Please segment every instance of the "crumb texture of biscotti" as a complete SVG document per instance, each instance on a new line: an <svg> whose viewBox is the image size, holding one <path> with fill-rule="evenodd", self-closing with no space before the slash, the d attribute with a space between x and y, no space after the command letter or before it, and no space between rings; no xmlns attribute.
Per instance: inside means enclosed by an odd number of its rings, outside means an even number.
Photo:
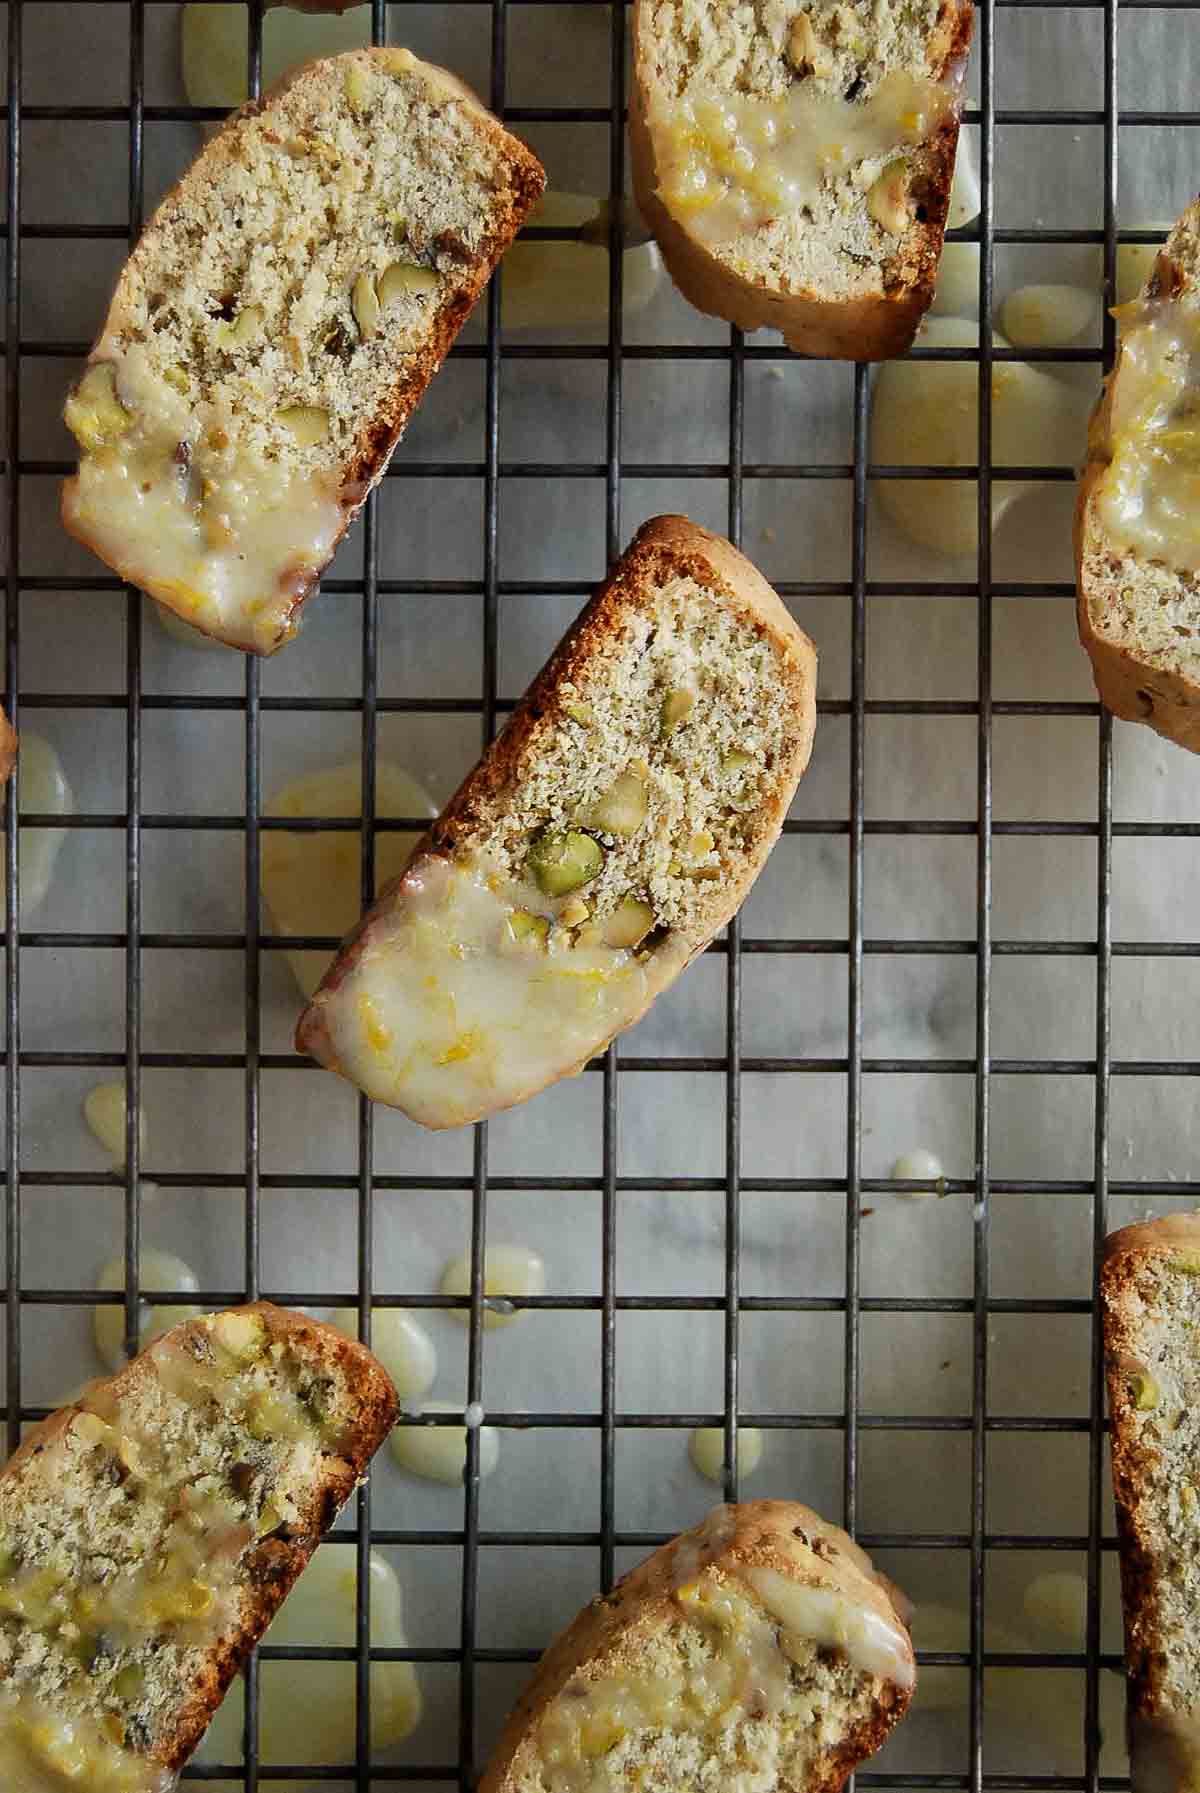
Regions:
<svg viewBox="0 0 1200 1793"><path fill-rule="evenodd" d="M364 1347L301 1315L260 1303L187 1322L171 1331L114 1377L91 1385L78 1403L33 1429L0 1475L0 1784L25 1790L80 1784L93 1793L166 1793L236 1673L389 1431L399 1405L388 1377Z"/></svg>
<svg viewBox="0 0 1200 1793"><path fill-rule="evenodd" d="M773 590L730 544L680 517L647 523L599 594L588 604L495 743L420 843L406 873L385 891L326 975L299 1027L298 1044L372 1094L432 1126L457 1125L518 1101L581 1064L638 1016L736 910L774 842L810 752L815 718L815 654Z"/></svg>
<svg viewBox="0 0 1200 1793"><path fill-rule="evenodd" d="M676 282L693 304L748 329L766 325L781 329L792 347L808 353L875 358L904 351L933 295L957 144L961 74L973 24L970 0L813 0L801 7L792 0L636 0L635 83L631 121L636 194Z"/></svg>
<svg viewBox="0 0 1200 1793"><path fill-rule="evenodd" d="M1200 1642L1194 1617L1200 1604L1200 1354L1200 1214L1181 1214L1123 1229L1107 1239L1101 1277L1101 1296L1112 1441L1112 1470L1120 1549L1134 1785L1190 1786L1200 1765Z"/></svg>
<svg viewBox="0 0 1200 1793"><path fill-rule="evenodd" d="M368 49L310 63L230 119L159 208L122 273L103 332L64 414L82 449L79 472L63 492L66 525L113 566L199 628L247 651L270 652L295 629L298 609L373 482L496 263L543 188L541 165L453 77L401 49Z"/></svg>
<svg viewBox="0 0 1200 1793"><path fill-rule="evenodd" d="M1195 391L1185 371L1200 340L1200 200L1189 207L1171 233L1139 298L1121 310L1121 345L1090 425L1087 457L1076 505L1075 538L1079 627L1102 701L1120 718L1142 722L1191 751L1200 751L1200 530L1192 520L1196 509L1188 487L1195 450ZM1116 533L1114 496L1127 491L1130 513L1149 519L1167 514L1168 525L1139 541L1137 530ZM1169 368L1181 369L1179 380L1160 383L1158 416L1139 402L1149 380ZM1165 505L1160 510L1153 483L1139 483L1137 456L1144 445ZM1149 428L1139 431L1139 410L1149 419ZM1178 492L1165 482L1179 481Z"/></svg>
<svg viewBox="0 0 1200 1793"><path fill-rule="evenodd" d="M911 1647L895 1593L846 1535L797 1502L761 1501L715 1509L703 1525L666 1545L585 1610L549 1649L512 1715L481 1783L481 1793L577 1793L599 1786L621 1793L645 1789L739 1788L749 1793L835 1793L855 1766L879 1747L908 1704L915 1678Z"/></svg>

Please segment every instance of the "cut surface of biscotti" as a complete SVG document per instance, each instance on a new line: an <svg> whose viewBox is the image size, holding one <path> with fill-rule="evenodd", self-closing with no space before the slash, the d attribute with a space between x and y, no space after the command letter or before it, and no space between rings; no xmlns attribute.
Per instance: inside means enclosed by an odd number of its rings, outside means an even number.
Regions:
<svg viewBox="0 0 1200 1793"><path fill-rule="evenodd" d="M158 209L120 277L105 326L64 415L82 450L78 473L63 488L65 525L114 569L203 631L247 652L269 653L296 632L299 612L350 520L384 470L400 434L498 260L543 188L542 167L453 77L400 49L370 49L312 62L233 116Z"/></svg>
<svg viewBox="0 0 1200 1793"><path fill-rule="evenodd" d="M911 1642L896 1603L901 1598L847 1535L799 1503L767 1500L716 1508L703 1525L668 1543L583 1611L549 1649L508 1723L479 1793L567 1793L734 1788L750 1793L835 1793L858 1762L878 1748L907 1706L916 1678Z"/></svg>
<svg viewBox="0 0 1200 1793"><path fill-rule="evenodd" d="M636 0L634 32L635 81L631 109L634 181L639 203L678 287L696 307L745 328L779 328L792 348L813 355L875 359L904 352L932 298L946 219L959 128L962 71L973 24L970 0L762 0L734 6L727 0Z"/></svg>
<svg viewBox="0 0 1200 1793"><path fill-rule="evenodd" d="M1107 1239L1101 1276L1101 1295L1111 1429L1112 1470L1120 1549L1132 1780L1135 1788L1193 1786L1200 1764L1200 1559L1200 1214L1179 1214L1122 1229Z"/></svg>
<svg viewBox="0 0 1200 1793"><path fill-rule="evenodd" d="M398 1407L391 1381L367 1351L336 1330L260 1302L177 1326L113 1378L91 1385L81 1400L33 1429L0 1476L0 1785L30 1793L79 1785L94 1793L166 1793L226 1690L390 1428Z"/></svg>
<svg viewBox="0 0 1200 1793"><path fill-rule="evenodd" d="M1200 751L1200 397L1196 371L1200 343L1200 203L1195 202L1171 232L1138 298L1119 308L1120 348L1089 430L1088 454L1076 505L1075 536L1079 626L1101 699L1116 716L1142 722L1191 750Z"/></svg>
<svg viewBox="0 0 1200 1793"><path fill-rule="evenodd" d="M298 1027L298 1048L429 1127L457 1126L523 1100L557 1078L577 1071L618 1032L632 1024L735 912L776 839L810 751L815 717L816 654L773 590L733 546L679 516L647 523L606 583L584 609L493 745L416 848L408 868L380 897L326 974Z"/></svg>

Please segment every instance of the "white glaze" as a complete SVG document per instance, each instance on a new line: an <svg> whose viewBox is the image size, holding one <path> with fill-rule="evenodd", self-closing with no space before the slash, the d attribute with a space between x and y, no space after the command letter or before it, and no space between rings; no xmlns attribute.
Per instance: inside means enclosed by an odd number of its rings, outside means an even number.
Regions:
<svg viewBox="0 0 1200 1793"><path fill-rule="evenodd" d="M437 1372L437 1356L433 1341L416 1316L404 1309L379 1308L372 1311L370 1348L388 1373L402 1401L419 1400L432 1386ZM330 1315L330 1322L352 1338L359 1338L357 1310L346 1308L334 1310Z"/></svg>
<svg viewBox="0 0 1200 1793"><path fill-rule="evenodd" d="M116 1168L123 1169L126 1161L126 1089L123 1083L113 1082L94 1086L86 1096L83 1104L85 1121L97 1142L110 1156ZM139 1154L144 1156L146 1144L145 1114L139 1110L138 1119Z"/></svg>
<svg viewBox="0 0 1200 1793"><path fill-rule="evenodd" d="M259 1726L261 1758L266 1764L352 1762L355 1754L356 1707L354 1662L262 1662L260 1667ZM352 1546L327 1543L319 1548L263 1638L272 1645L353 1647L355 1640L356 1551ZM374 1757L407 1738L421 1718L422 1696L414 1663L376 1662L369 1669L371 1750ZM370 1642L377 1648L404 1648L408 1641L403 1626L401 1587L391 1563L376 1549L369 1556ZM198 1762L241 1762L242 1754L243 1684L239 1678L218 1710L195 1756ZM235 1783L214 1783L232 1789Z"/></svg>
<svg viewBox="0 0 1200 1793"><path fill-rule="evenodd" d="M486 1300L482 1316L483 1328L493 1330L510 1325L521 1317L521 1312L505 1304L505 1298L543 1295L545 1291L545 1265L540 1256L530 1248L517 1244L498 1244L485 1247L484 1292ZM469 1252L459 1255L446 1266L439 1285L441 1295L466 1296L470 1293L471 1260ZM470 1323L470 1308L448 1310L451 1317L465 1326Z"/></svg>
<svg viewBox="0 0 1200 1793"><path fill-rule="evenodd" d="M22 730L15 774L9 786L10 796L15 793L19 809L31 813L67 816L75 812L74 798L60 758L54 747L40 735ZM50 827L20 827L18 839L21 919L23 923L35 912L47 893L66 831ZM0 861L0 903L6 894L6 869Z"/></svg>
<svg viewBox="0 0 1200 1793"><path fill-rule="evenodd" d="M941 1162L934 1153L926 1148L917 1147L897 1158L891 1167L890 1176L893 1180L919 1182L924 1186L913 1190L898 1192L909 1199L939 1194L938 1184L944 1177L944 1170Z"/></svg>
<svg viewBox="0 0 1200 1793"><path fill-rule="evenodd" d="M698 1473L714 1483L721 1483L724 1476L725 1454L725 1434L723 1428L694 1428L689 1435L689 1456ZM737 1464L740 1477L750 1477L758 1467L763 1453L763 1434L758 1427L740 1427L737 1432Z"/></svg>
<svg viewBox="0 0 1200 1793"><path fill-rule="evenodd" d="M467 1426L425 1426L404 1424L397 1426L391 1434L392 1452L398 1464L412 1474L451 1486L461 1486L466 1466ZM499 1438L494 1428L480 1424L472 1427L479 1439L478 1472L481 1479L491 1475L497 1466L499 1451ZM463 1410L456 1403L443 1401L429 1401L422 1404L421 1413L455 1413Z"/></svg>
<svg viewBox="0 0 1200 1793"><path fill-rule="evenodd" d="M753 1588L775 1620L784 1628L782 1642L786 1652L790 1638L844 1651L852 1665L863 1672L908 1688L914 1684L915 1674L907 1635L897 1622L890 1620L873 1606L839 1588L814 1586L764 1566L747 1566L740 1571L745 1581Z"/></svg>
<svg viewBox="0 0 1200 1793"><path fill-rule="evenodd" d="M1109 441L1112 458L1096 486L1096 505L1106 535L1113 545L1185 572L1200 571L1200 439L1195 410L1200 372L1200 299L1187 295L1173 300L1136 300L1123 310L1119 369L1112 390Z"/></svg>
<svg viewBox="0 0 1200 1793"><path fill-rule="evenodd" d="M110 564L188 622L248 651L268 652L296 630L290 614L331 556L345 516L337 484L329 474L286 469L281 462L237 452L237 423L211 403L200 417L189 401L157 376L140 344L122 345L113 321L88 362L113 365L118 399L131 416L130 428L111 445L81 453L77 477L64 486L64 519Z"/></svg>
<svg viewBox="0 0 1200 1793"><path fill-rule="evenodd" d="M882 165L898 153L925 140L954 107L953 88L896 71L884 77L868 100L850 103L838 95L814 93L808 84L795 82L781 101L762 100L734 92L693 88L672 103L658 96L647 119L654 147L659 194L670 213L698 240L710 245L726 243L815 201L826 184L863 170L862 185L869 186Z"/></svg>
<svg viewBox="0 0 1200 1793"><path fill-rule="evenodd" d="M268 831L261 836L261 889L275 933L340 938L351 929L361 915L361 832L293 833ZM362 762L353 760L305 774L275 792L263 810L268 817L325 818L361 817ZM403 767L381 758L376 765L375 812L378 818L433 817L437 811L427 793ZM378 831L374 843L376 892L405 869L419 836L413 832ZM291 948L285 955L303 995L310 996L330 963L327 951Z"/></svg>
<svg viewBox="0 0 1200 1793"><path fill-rule="evenodd" d="M607 328L609 286L607 249L602 242L537 242L519 238L506 253L500 274L501 316L504 330L571 331ZM627 318L645 309L662 283L662 260L656 243L646 242L627 247L622 256L622 315ZM526 220L529 226L570 229L595 224L601 201L583 194L548 190Z"/></svg>
<svg viewBox="0 0 1200 1793"><path fill-rule="evenodd" d="M547 899L534 886L501 881L481 858L459 865L426 855L413 864L384 915L376 919L367 945L333 992L318 995L338 1069L374 1099L396 1106L429 1127L449 1127L513 1104L557 1077L577 1070L616 1033L633 1021L685 963L688 949L673 935L651 954L576 942L568 929L552 926L548 942L513 938L507 917L518 909L555 919L563 901Z"/></svg>
<svg viewBox="0 0 1200 1793"><path fill-rule="evenodd" d="M1000 314L1002 332L1015 347L1048 348L1076 345L1084 341L1100 342L1100 311L1098 295L1081 287L1067 284L1044 283L1027 285L1014 290L1004 301Z"/></svg>
<svg viewBox="0 0 1200 1793"><path fill-rule="evenodd" d="M195 1272L180 1258L168 1252L143 1247L140 1257L139 1287L189 1294L200 1287ZM114 1373L124 1367L127 1360L124 1347L125 1313L123 1305L113 1304L93 1308L93 1325L96 1348L103 1363ZM144 1349L177 1324L195 1317L200 1311L195 1305L151 1305L143 1301L139 1305L139 1348ZM125 1286L124 1257L110 1260L101 1270L96 1286L102 1292L123 1290Z"/></svg>
<svg viewBox="0 0 1200 1793"><path fill-rule="evenodd" d="M73 1786L90 1793L170 1793L176 1785L176 1776L108 1740L97 1724L84 1720L68 1721L29 1698L0 1694L0 1783L7 1793L62 1793Z"/></svg>

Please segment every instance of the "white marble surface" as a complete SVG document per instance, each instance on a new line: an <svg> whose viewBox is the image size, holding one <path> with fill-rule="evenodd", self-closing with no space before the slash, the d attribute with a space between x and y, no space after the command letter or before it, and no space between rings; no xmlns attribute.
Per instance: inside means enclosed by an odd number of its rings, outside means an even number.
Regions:
<svg viewBox="0 0 1200 1793"><path fill-rule="evenodd" d="M755 1179L844 1176L846 1077L745 1074L742 1113L742 1292L839 1297L844 1288L844 1196L756 1192ZM411 462L483 458L484 376L478 360L448 365L415 420L380 500L381 572L390 579L481 577L482 482L404 477ZM866 956L862 1046L867 1057L968 1059L974 1054L974 965L970 956ZM868 698L975 700L979 645L974 599L879 595L867 601ZM868 818L975 819L975 717L870 715L865 729ZM864 862L867 937L973 938L976 845L971 837L869 835ZM724 1078L685 1071L621 1075L618 1172L625 1179L724 1175ZM861 1435L859 1524L866 1532L970 1529L969 1435L868 1429ZM724 1285L724 1195L633 1191L618 1199L617 1282L620 1294L719 1293ZM969 1315L874 1315L862 1322L862 1411L960 1416L972 1405ZM915 1201L868 1195L862 1229L863 1294L970 1297L972 1196ZM599 1411L599 1316L545 1312L485 1338L483 1401L487 1410ZM483 1528L597 1528L599 1435L570 1429L506 1434L479 1506ZM999 1179L1081 1179L1092 1174L1093 1082L1087 1075L993 1076L990 1172ZM500 488L500 577L572 583L604 572L604 481L511 479ZM743 1050L748 1056L846 1056L847 960L834 953L745 958ZM995 819L1095 820L1098 722L1087 716L995 721ZM1000 108L1102 105L1101 9L999 8L995 98ZM26 223L127 223L126 129L122 123L26 123L22 210ZM90 592L25 594L20 619L22 692L87 695L125 689L124 600ZM1000 226L1100 226L1101 132L1093 126L1001 127L995 215ZM1089 1292L1092 1208L1088 1194L996 1195L991 1202L991 1288L998 1297L1083 1297ZM993 842L996 938L1096 939L1095 842L1005 835ZM664 362L626 367L622 451L631 462L720 461L727 455L729 380L724 364ZM620 1411L719 1412L723 1388L720 1314L619 1315L616 1398ZM128 91L127 8L43 3L25 8L25 99L32 104L124 104ZM1090 1059L1094 1051L1095 963L1084 957L996 959L992 1048L997 1057ZM851 369L783 360L746 367L746 458L752 461L849 459ZM22 954L22 1044L27 1050L123 1049L123 955L53 947ZM862 1172L884 1178L901 1152L930 1147L953 1180L973 1173L973 1078L925 1071L864 1077ZM741 1408L759 1414L838 1414L842 1398L842 1316L750 1313L742 1318ZM1195 1175L1191 1080L1119 1077L1112 1085L1111 1170L1143 1188L1112 1200L1113 1222L1179 1204L1171 1185ZM501 457L570 463L604 456L603 364L567 360L502 367ZM239 817L243 802L242 724L235 714L179 710L143 716L145 809ZM478 697L481 624L478 598L395 596L380 601L380 695ZM1078 1434L989 1436L987 1530L1080 1536L1087 1531L1087 1437ZM605 105L610 21L603 6L509 6L508 103ZM243 959L239 953L146 951L143 1048L237 1052L243 1047ZM241 1073L145 1071L146 1173L242 1171ZM237 831L144 835L144 928L237 933L243 922L242 844ZM989 1409L1004 1414L1087 1415L1089 1320L1073 1315L993 1318ZM849 577L849 491L841 483L755 482L745 487L745 549L779 580ZM481 1552L480 1643L536 1648L596 1589L595 1550ZM295 1069L262 1074L262 1168L274 1174L355 1175L356 1100L342 1083ZM263 1286L350 1293L356 1273L354 1193L281 1189L263 1193ZM1001 699L1092 700L1068 598L1003 597L993 602L992 695ZM788 837L745 906L746 937L846 937L847 840L836 834ZM988 1771L1081 1771L1082 1674L1040 1670L1035 1693L996 1674L984 1749ZM493 1175L599 1175L601 1081L589 1074L494 1122L487 1153ZM86 1287L121 1242L121 1193L69 1187L25 1190L22 1282ZM1113 1053L1119 1060L1197 1058L1198 960L1118 958L1113 969ZM376 1197L376 1291L426 1294L469 1237L469 1193L383 1191ZM22 338L87 340L100 320L121 242L23 244ZM600 1292L600 1195L531 1191L489 1197L490 1237L532 1243L546 1257L550 1295ZM1150 942L1194 938L1195 842L1118 839L1113 846L1114 938ZM701 1516L713 1493L688 1462L685 1431L618 1433L617 1525L671 1532ZM183 1255L209 1289L240 1286L243 1210L236 1190L163 1190L145 1200L144 1241ZM262 669L266 696L359 694L359 600L329 594L312 603L301 639ZM22 1074L22 1163L38 1171L104 1168L79 1112L87 1088L114 1073L30 1068ZM35 927L62 931L123 928L123 833L71 832ZM1138 822L1196 819L1200 763L1142 730L1115 727L1114 817ZM1121 15L1121 100L1131 106L1190 105L1197 75L1187 14L1141 9ZM62 707L24 713L58 747L83 813L124 809L124 714ZM629 1054L719 1055L725 1047L725 959L707 957L624 1043ZM1069 485L1049 485L1009 511L992 544L996 580L1070 580ZM1121 132L1122 223L1174 216L1196 185L1191 132ZM794 1494L839 1517L843 1445L839 1429L772 1431L747 1494ZM33 1306L24 1313L22 1400L49 1403L93 1368L88 1310ZM476 755L475 718L385 715L378 744L444 798ZM489 91L489 9L394 6L390 33ZM356 717L262 716L263 791L359 751ZM458 1643L459 1552L397 1548L411 1642L426 1648ZM517 595L500 603L499 694L515 698L581 600ZM235 654L191 652L162 634L145 607L142 675L146 693L241 694L245 669ZM21 571L84 578L100 570L58 527L56 479L23 479ZM471 1136L427 1134L381 1110L374 1125L378 1173L469 1175ZM966 1768L965 1674L958 1708L913 1716L880 1764L914 1774ZM605 192L609 157L604 126L551 123L527 128L557 187ZM385 1451L373 1480L373 1517L382 1527L455 1527L462 1495L404 1477ZM22 363L21 455L67 458L58 408L72 365L36 357ZM725 527L725 485L664 475L622 483L622 534L668 507ZM871 504L868 576L877 581L971 580L974 564L918 550ZM794 814L834 822L848 814L848 725L825 718ZM427 1717L396 1760L453 1761L457 1734L457 1670L422 1668ZM794 604L821 651L821 696L849 697L849 601L814 597ZM885 1552L883 1562L918 1600L961 1606L968 1586L965 1552ZM998 1550L988 1560L989 1613L1019 1632L1023 1585L1045 1568L1082 1567L1081 1556ZM1096 249L1001 247L995 285L1094 278ZM177 6L145 7L147 102L180 103ZM665 285L626 340L683 345L727 340ZM196 126L150 122L144 138L147 206L195 153ZM297 998L282 955L262 967L262 1046L287 1051ZM521 1668L479 1669L479 1752L489 1747ZM435 1314L440 1398L465 1400L465 1333ZM1120 1647L1113 1558L1104 1575L1105 1647ZM334 573L361 576L361 525L340 549ZM1104 1772L1120 1771L1119 1725L1107 1724Z"/></svg>

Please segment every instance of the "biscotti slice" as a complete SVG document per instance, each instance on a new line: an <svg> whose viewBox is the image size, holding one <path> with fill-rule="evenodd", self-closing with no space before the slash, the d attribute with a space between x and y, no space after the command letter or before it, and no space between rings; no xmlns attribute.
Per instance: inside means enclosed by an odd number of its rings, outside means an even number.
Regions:
<svg viewBox="0 0 1200 1793"><path fill-rule="evenodd" d="M1200 1757L1200 1470L1200 1214L1179 1214L1123 1228L1106 1241L1100 1284L1111 1430L1112 1471L1120 1550L1132 1781L1135 1788L1185 1788L1194 1786Z"/></svg>
<svg viewBox="0 0 1200 1793"><path fill-rule="evenodd" d="M1075 531L1079 629L1102 701L1117 717L1140 721L1192 751L1200 751L1200 410L1194 360L1200 347L1200 200L1188 209L1170 234L1138 298L1116 309L1122 340L1090 428L1087 459L1077 497Z"/></svg>
<svg viewBox="0 0 1200 1793"><path fill-rule="evenodd" d="M764 0L636 0L631 133L635 194L676 284L693 305L748 330L766 326L780 330L791 347L806 354L870 360L903 353L932 299L950 195L962 102L962 73L974 19L970 0Z"/></svg>
<svg viewBox="0 0 1200 1793"><path fill-rule="evenodd" d="M507 1725L481 1783L480 1793L574 1793L601 1786L611 1793L694 1793L695 1789L751 1788L756 1793L835 1793L858 1763L878 1748L907 1706L916 1679L913 1651L894 1591L847 1535L798 1503L766 1500L716 1508L703 1525L665 1545L585 1610L549 1648Z"/></svg>
<svg viewBox="0 0 1200 1793"><path fill-rule="evenodd" d="M26 1793L78 1786L92 1793L167 1793L221 1698L390 1429L399 1406L390 1380L369 1352L334 1329L263 1302L178 1325L110 1380L92 1384L81 1401L34 1427L0 1475L0 1786Z"/></svg>
<svg viewBox="0 0 1200 1793"><path fill-rule="evenodd" d="M64 415L82 450L78 473L63 488L66 527L116 570L197 628L244 651L269 654L296 632L300 611L350 521L384 471L397 440L489 276L545 184L542 169L455 78L400 49L373 49L316 61L293 73L270 96L235 113L155 214L120 277L105 326Z"/></svg>
<svg viewBox="0 0 1200 1793"><path fill-rule="evenodd" d="M297 1047L430 1128L460 1125L520 1102L585 1063L639 1017L735 912L767 857L809 756L814 728L816 664L811 644L758 571L726 541L677 516L646 523L610 578L585 608L517 708L505 729L419 844L405 873L385 889L331 966L298 1025Z"/></svg>

